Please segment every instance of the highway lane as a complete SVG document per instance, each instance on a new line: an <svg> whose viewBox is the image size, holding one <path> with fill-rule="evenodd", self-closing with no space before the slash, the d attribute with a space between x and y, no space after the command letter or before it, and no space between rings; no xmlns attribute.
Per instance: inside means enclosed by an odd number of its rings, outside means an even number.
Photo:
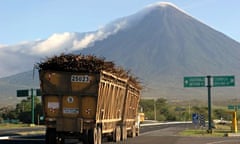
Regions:
<svg viewBox="0 0 240 144"><path fill-rule="evenodd" d="M133 138L129 138L127 141L123 142L120 142L120 144L165 144L239 144L240 142L239 137L228 138L226 137L191 137L171 136L146 136L142 135L132 139ZM17 138L10 140L0 140L0 143L3 144L44 144L44 140L43 137L34 137L32 138ZM76 140L69 140L65 143L70 144L82 144L81 142L77 142ZM113 142L103 142L103 144L113 144Z"/></svg>
<svg viewBox="0 0 240 144"><path fill-rule="evenodd" d="M30 133L31 135L31 132L34 133L45 131L45 126L37 126L33 127L26 127L16 128L12 128L0 129L0 137L7 136L11 136L24 135L26 133Z"/></svg>
<svg viewBox="0 0 240 144"><path fill-rule="evenodd" d="M163 125L147 126L142 127L140 136L139 136L135 138L128 138L127 141L120 143L127 144L157 144L161 143L166 144L193 144L191 143L198 144L235 144L240 143L240 138L238 137L193 137L179 136L178 133L183 130L191 127L193 125L189 124L161 124ZM44 144L44 135L33 135L31 136L13 136L9 138L11 139L5 140L0 140L0 144ZM77 140L67 140L66 143L69 144L80 144L82 143L75 141ZM114 142L102 142L105 144L111 144Z"/></svg>

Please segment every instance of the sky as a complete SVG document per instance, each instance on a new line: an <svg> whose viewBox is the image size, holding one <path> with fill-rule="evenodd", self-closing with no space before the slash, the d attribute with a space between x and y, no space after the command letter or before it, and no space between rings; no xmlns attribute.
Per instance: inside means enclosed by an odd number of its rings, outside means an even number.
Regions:
<svg viewBox="0 0 240 144"><path fill-rule="evenodd" d="M55 33L74 32L85 32L94 31L119 18L131 15L141 10L148 5L153 3L160 2L156 0L123 0L119 1L107 0L0 0L0 45L13 45L24 42L46 39ZM240 1L238 0L170 0L167 2L170 2L186 12L193 17L199 20L213 28L223 33L237 41L240 42L240 13L239 11Z"/></svg>

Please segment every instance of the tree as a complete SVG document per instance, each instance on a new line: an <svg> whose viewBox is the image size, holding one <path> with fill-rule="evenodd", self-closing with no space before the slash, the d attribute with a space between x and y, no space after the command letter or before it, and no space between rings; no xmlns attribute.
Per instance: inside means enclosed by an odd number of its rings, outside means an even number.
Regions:
<svg viewBox="0 0 240 144"><path fill-rule="evenodd" d="M31 104L31 97L27 97L27 98L22 100L20 103L16 104L16 108L15 108L11 106L7 106L0 108L0 122L3 122L3 120L15 120L19 119L21 122L26 123L31 123L31 114L32 116L31 109L32 111ZM43 114L42 106L41 102L39 98L35 96L34 98L34 102L35 118L35 124L38 120L38 116L42 116Z"/></svg>
<svg viewBox="0 0 240 144"><path fill-rule="evenodd" d="M153 106L154 100L152 99L141 99L139 105L141 109L142 107L144 114L145 112L145 118L148 119L154 119L154 104Z"/></svg>
<svg viewBox="0 0 240 144"><path fill-rule="evenodd" d="M18 104L16 106L16 110L18 113L18 119L23 122L26 123L31 123L31 120L32 116L31 118L32 113L31 112L32 110L31 105L31 101L32 101L30 97L26 97L28 98L23 100ZM35 114L42 114L42 106L39 98L35 96L34 99L34 110ZM37 121L37 115L35 115L35 124Z"/></svg>
<svg viewBox="0 0 240 144"><path fill-rule="evenodd" d="M156 115L156 119L160 121L167 121L165 120L171 121L176 120L176 117L173 110L171 110L171 108L168 104L167 100L163 98L160 98L155 100L151 99L141 99L140 103L140 107L144 108L143 109L144 114L145 112L145 117L149 119L155 119L155 113ZM156 109L156 114L155 112Z"/></svg>
<svg viewBox="0 0 240 144"><path fill-rule="evenodd" d="M219 119L224 118L225 120L228 119L230 114L229 113L227 110L218 108L219 109L214 109L213 112L213 118Z"/></svg>

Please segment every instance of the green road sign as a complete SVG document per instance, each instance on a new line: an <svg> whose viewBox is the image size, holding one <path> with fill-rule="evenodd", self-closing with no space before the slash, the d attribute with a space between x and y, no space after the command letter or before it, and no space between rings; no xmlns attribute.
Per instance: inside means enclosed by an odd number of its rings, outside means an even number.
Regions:
<svg viewBox="0 0 240 144"><path fill-rule="evenodd" d="M213 76L213 86L216 87L222 87L231 86L235 86L235 77L233 76Z"/></svg>
<svg viewBox="0 0 240 144"><path fill-rule="evenodd" d="M192 77L184 77L184 87L205 87L205 77L203 76L196 76Z"/></svg>
<svg viewBox="0 0 240 144"><path fill-rule="evenodd" d="M240 109L240 105L228 105L228 109L231 110L239 110Z"/></svg>
<svg viewBox="0 0 240 144"><path fill-rule="evenodd" d="M32 95L28 93L30 92L28 91L34 92L32 91L36 91L36 93L34 94L35 93L31 93L34 95L36 94L36 96L41 96L42 94L41 95L41 90L39 89L33 89L29 90L27 89L25 90L17 90L17 97L26 97Z"/></svg>
<svg viewBox="0 0 240 144"><path fill-rule="evenodd" d="M230 110L234 110L235 108L235 106L233 105L228 105L228 109Z"/></svg>
<svg viewBox="0 0 240 144"><path fill-rule="evenodd" d="M41 90L40 89L36 89L36 96L41 96L42 94L41 95Z"/></svg>
<svg viewBox="0 0 240 144"><path fill-rule="evenodd" d="M25 97L29 96L29 90L17 90L17 97Z"/></svg>

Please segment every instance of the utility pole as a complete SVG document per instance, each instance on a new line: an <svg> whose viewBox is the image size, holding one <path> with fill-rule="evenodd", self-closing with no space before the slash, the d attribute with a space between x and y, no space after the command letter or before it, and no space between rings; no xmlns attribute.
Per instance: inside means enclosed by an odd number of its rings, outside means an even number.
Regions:
<svg viewBox="0 0 240 144"><path fill-rule="evenodd" d="M154 119L156 122L157 118L156 105L156 100L154 98Z"/></svg>
<svg viewBox="0 0 240 144"><path fill-rule="evenodd" d="M189 117L188 119L190 122L191 118L191 106L189 101L188 108L188 113Z"/></svg>

